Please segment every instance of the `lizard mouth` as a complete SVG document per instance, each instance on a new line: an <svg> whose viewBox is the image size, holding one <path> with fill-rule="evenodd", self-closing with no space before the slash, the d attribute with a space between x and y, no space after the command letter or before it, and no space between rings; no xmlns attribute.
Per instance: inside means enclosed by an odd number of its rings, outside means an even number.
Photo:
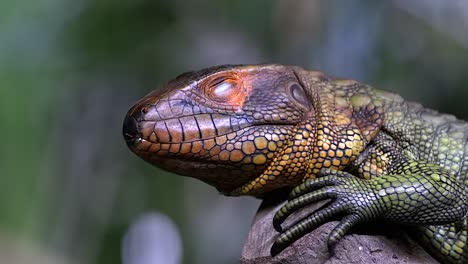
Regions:
<svg viewBox="0 0 468 264"><path fill-rule="evenodd" d="M130 150L143 159L151 164L173 173L199 179L215 187L224 194L229 194L236 189L262 174L280 150L293 135L295 124L254 124L221 134L215 134L209 137L185 137L183 141L176 141L180 136L169 137L170 130L164 127L164 131L154 131L156 121L148 121L138 122L138 118L130 115L125 118L123 128L123 135Z"/></svg>
<svg viewBox="0 0 468 264"><path fill-rule="evenodd" d="M267 161L268 157L292 135L296 122L283 120L272 122L259 121L245 116L243 112L238 112L230 115L217 112L213 113L198 113L194 114L184 113L176 117L163 113L174 110L152 107L147 101L154 98L145 98L142 102L131 108L124 119L122 132L128 147L140 157L145 151L148 155L174 157L186 160L197 160L238 163L240 162L261 164Z"/></svg>
<svg viewBox="0 0 468 264"><path fill-rule="evenodd" d="M261 124L251 125L232 132L214 135L210 137L190 139L191 140L178 141L166 140L156 137L156 132L152 132L151 136L145 136L139 129L133 118L129 121L125 120L124 125L123 134L129 148L138 155L140 155L145 152L151 155L158 156L165 158L177 158L185 160L200 160L217 162L230 161L234 163L243 161L240 156L247 156L251 154L261 153L265 155L270 154L283 145L291 138L294 125L290 124L279 125L277 124ZM223 157L216 158L216 156L222 156L227 151L234 155L230 160ZM261 134L257 131L263 131Z"/></svg>

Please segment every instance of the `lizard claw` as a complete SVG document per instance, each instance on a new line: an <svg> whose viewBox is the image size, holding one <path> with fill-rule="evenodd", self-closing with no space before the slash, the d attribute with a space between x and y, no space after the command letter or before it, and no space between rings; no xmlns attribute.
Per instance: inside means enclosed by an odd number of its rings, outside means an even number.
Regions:
<svg viewBox="0 0 468 264"><path fill-rule="evenodd" d="M336 199L336 190L333 186L337 184L343 183L343 178L353 177L351 174L344 172L333 170L322 170L319 175L322 177L315 179L310 179L293 189L293 190L290 194L288 203L281 207L275 215L273 219L273 227L279 232L283 231L281 225L287 218L289 216L297 210L315 202L327 199ZM324 176L328 174L325 178Z"/></svg>
<svg viewBox="0 0 468 264"><path fill-rule="evenodd" d="M279 232L283 231L282 230L281 224L293 213L299 209L304 207L312 203L326 199L332 199L336 198L336 194L333 186L328 186L319 190L309 193L303 195L298 197L291 200L279 209L275 215L273 219L273 225L275 229Z"/></svg>
<svg viewBox="0 0 468 264"><path fill-rule="evenodd" d="M276 239L271 249L272 256L277 254L303 236L333 218L344 215L339 224L330 233L327 243L330 250L353 226L360 222L370 219L369 212L374 209L374 200L370 190L364 181L355 177L348 173L332 170L321 171L322 177L313 180L309 180L294 189L290 197L293 198L281 208L274 216L273 223L275 229L282 233ZM317 211L296 223L291 227L284 231L282 230L281 225L287 218L290 215L299 209L317 201L325 200L326 199L332 199L332 203Z"/></svg>

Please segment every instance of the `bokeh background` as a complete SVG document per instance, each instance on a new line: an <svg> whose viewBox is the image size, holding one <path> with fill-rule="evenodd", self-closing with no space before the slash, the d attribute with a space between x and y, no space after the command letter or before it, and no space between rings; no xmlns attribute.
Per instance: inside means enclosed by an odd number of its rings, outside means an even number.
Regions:
<svg viewBox="0 0 468 264"><path fill-rule="evenodd" d="M135 264L158 263L238 263L243 241L260 201L253 198L229 198L218 195L215 189L193 179L178 176L155 169L129 152L121 135L122 120L129 107L143 95L183 72L219 64L282 63L322 70L333 76L353 78L383 89L392 90L411 100L468 120L468 2L436 0L418 1L394 0L390 1L248 0L227 1L141 0L17 0L0 2L0 189L0 263L118 263Z"/></svg>

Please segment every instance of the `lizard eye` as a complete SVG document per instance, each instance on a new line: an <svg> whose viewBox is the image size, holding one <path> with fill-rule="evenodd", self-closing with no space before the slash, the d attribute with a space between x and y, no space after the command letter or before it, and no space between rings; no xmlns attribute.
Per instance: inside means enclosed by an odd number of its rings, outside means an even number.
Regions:
<svg viewBox="0 0 468 264"><path fill-rule="evenodd" d="M233 79L228 77L218 77L208 84L207 89L208 87L207 92L208 96L215 100L219 100L223 101L231 99L236 96L239 92L237 81Z"/></svg>
<svg viewBox="0 0 468 264"><path fill-rule="evenodd" d="M299 84L295 83L294 83L289 86L291 96L294 100L303 105L303 106L308 108L309 106L309 102L306 95L304 90Z"/></svg>

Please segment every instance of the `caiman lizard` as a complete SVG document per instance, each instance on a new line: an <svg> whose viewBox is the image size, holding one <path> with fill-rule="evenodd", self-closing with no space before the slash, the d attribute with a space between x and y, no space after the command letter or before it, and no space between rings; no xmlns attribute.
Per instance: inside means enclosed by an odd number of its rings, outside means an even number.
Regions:
<svg viewBox="0 0 468 264"><path fill-rule="evenodd" d="M280 233L270 251L275 255L301 237L333 218L340 217L340 221L328 237L328 246L332 247L356 224L372 220L389 221L409 226L422 246L442 263L468 263L468 176L468 123L404 100L396 94L379 90L353 80L331 78L318 71L309 71L293 66L271 65L225 65L182 74L161 89L149 93L131 108L125 118L123 132L127 145L137 155L154 165L175 173L199 179L215 187L222 193L230 196L249 195L260 197L264 194L283 187L293 188L288 201L274 216L273 225ZM333 201L286 230L282 230L281 223L295 211L312 203L328 199Z"/></svg>

